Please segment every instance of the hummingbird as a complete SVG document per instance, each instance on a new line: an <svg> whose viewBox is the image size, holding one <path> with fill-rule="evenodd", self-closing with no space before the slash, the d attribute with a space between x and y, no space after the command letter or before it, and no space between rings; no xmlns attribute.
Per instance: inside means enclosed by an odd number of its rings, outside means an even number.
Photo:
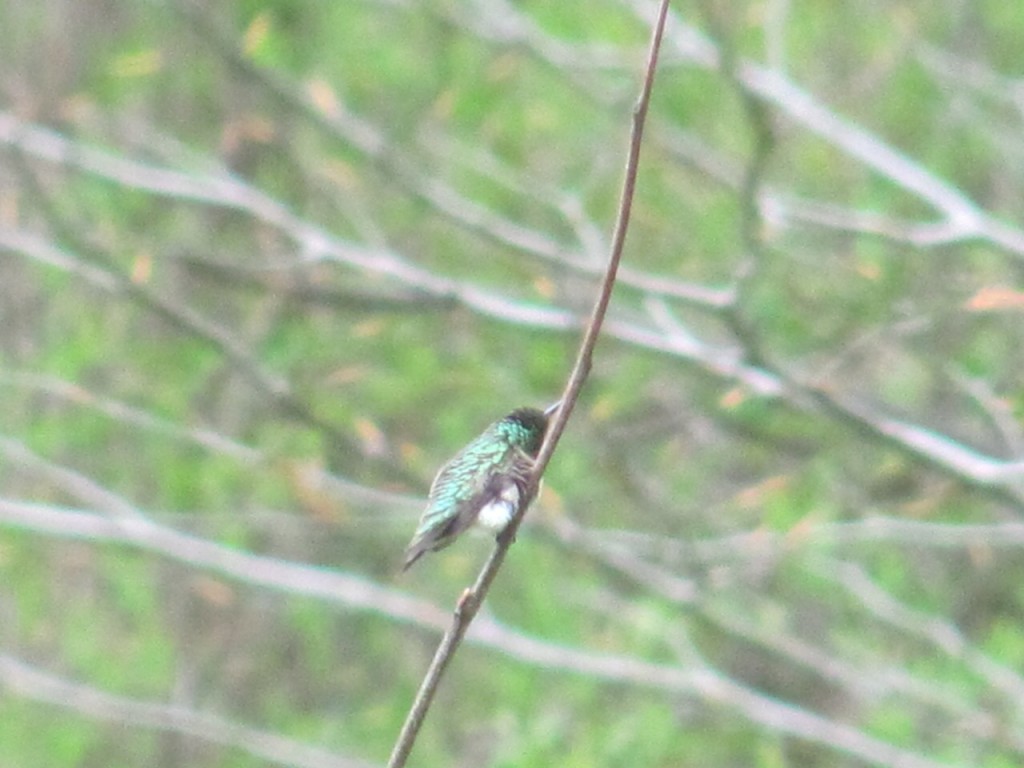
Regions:
<svg viewBox="0 0 1024 768"><path fill-rule="evenodd" d="M475 524L497 534L503 530L518 510L526 492L526 483L544 439L551 416L560 406L561 400L543 410L532 408L519 408L493 423L444 465L437 474L430 488L427 506L421 517L413 538L406 550L402 570L407 570L426 552L439 550L449 545L463 532Z"/></svg>

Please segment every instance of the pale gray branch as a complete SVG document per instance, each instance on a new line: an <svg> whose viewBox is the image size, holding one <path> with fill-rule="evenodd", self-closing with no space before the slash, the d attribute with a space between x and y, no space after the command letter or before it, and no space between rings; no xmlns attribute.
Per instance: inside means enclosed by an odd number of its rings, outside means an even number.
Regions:
<svg viewBox="0 0 1024 768"><path fill-rule="evenodd" d="M1024 679L1010 668L996 662L973 646L952 622L937 615L928 614L906 605L881 587L858 564L831 560L824 562L810 563L809 567L819 576L841 586L849 594L857 599L866 610L883 622L919 638L945 654L962 662L964 666L993 688L1002 691L1008 703L1018 709L1024 701Z"/></svg>
<svg viewBox="0 0 1024 768"><path fill-rule="evenodd" d="M259 759L280 765L298 768L369 768L375 764L346 757L267 731L240 724L211 713L206 713L184 706L159 703L121 696L49 673L5 653L0 653L0 689L21 697L73 711L84 717L109 722L119 727L131 727L166 731L235 749Z"/></svg>
<svg viewBox="0 0 1024 768"><path fill-rule="evenodd" d="M333 605L370 612L397 621L414 624L441 633L448 624L448 612L428 602L352 575L240 552L197 537L188 536L140 518L114 520L85 512L0 498L0 524L28 529L47 536L131 545L254 586L319 599ZM500 651L527 663L605 681L696 697L732 710L752 722L858 757L869 764L894 768L945 768L943 764L881 741L852 726L754 692L708 668L684 669L617 654L606 654L549 643L512 630L488 615L478 615L466 636L469 642Z"/></svg>

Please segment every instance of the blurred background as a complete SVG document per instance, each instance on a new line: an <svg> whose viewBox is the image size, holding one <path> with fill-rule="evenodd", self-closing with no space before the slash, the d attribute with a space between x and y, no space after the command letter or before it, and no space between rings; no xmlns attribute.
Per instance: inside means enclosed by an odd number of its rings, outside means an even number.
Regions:
<svg viewBox="0 0 1024 768"><path fill-rule="evenodd" d="M400 577L397 569L437 467L490 422L517 406L550 404L565 383L604 266L654 6L645 0L246 2L58 0L0 6L0 766L383 766L455 601L491 550L488 537L467 537ZM673 3L655 88L625 258L591 376L534 507L438 697L411 757L417 766L862 766L1010 768L1024 763L1024 285L1024 7L1002 2L680 2Z"/></svg>

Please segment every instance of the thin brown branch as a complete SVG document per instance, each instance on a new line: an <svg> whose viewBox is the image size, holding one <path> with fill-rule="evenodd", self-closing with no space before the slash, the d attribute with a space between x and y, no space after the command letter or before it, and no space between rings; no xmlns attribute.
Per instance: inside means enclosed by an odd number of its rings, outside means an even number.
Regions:
<svg viewBox="0 0 1024 768"><path fill-rule="evenodd" d="M706 3L699 6L705 20L720 41L719 68L736 94L744 110L751 143L750 154L737 181L739 232L744 254L734 268L733 300L724 312L725 321L741 344L744 358L759 367L768 367L756 326L746 315L745 302L753 283L766 260L760 200L767 170L775 145L771 123L767 108L755 95L743 88L738 75L740 61L735 44L726 31L725 10L714 3Z"/></svg>
<svg viewBox="0 0 1024 768"><path fill-rule="evenodd" d="M628 228L636 184L643 133L669 1L662 0L652 34L643 86L633 112L628 157L608 266L598 298L582 341L579 353L552 424L537 458L523 504L498 539L496 546L471 589L464 592L457 605L450 628L443 638L414 701L389 760L388 768L400 768L404 766L435 695L441 678L484 599L503 561L556 447L591 367L593 351L599 336L615 282Z"/></svg>

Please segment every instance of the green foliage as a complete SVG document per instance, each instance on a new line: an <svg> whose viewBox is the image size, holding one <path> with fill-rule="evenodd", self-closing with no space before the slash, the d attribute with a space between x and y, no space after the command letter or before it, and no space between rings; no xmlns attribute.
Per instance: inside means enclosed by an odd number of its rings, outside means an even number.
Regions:
<svg viewBox="0 0 1024 768"><path fill-rule="evenodd" d="M989 635L985 640L984 649L996 657L1004 660L1009 667L1019 669L1024 661L1024 636L1019 627L1007 620L1002 620L994 624Z"/></svg>
<svg viewBox="0 0 1024 768"><path fill-rule="evenodd" d="M90 721L66 719L56 720L54 716L56 710L50 705L26 705L22 702L0 702L0 757L5 763L20 765L29 768L42 768L49 765L74 765L84 756L102 746L105 738ZM39 747L45 742L45 750Z"/></svg>

